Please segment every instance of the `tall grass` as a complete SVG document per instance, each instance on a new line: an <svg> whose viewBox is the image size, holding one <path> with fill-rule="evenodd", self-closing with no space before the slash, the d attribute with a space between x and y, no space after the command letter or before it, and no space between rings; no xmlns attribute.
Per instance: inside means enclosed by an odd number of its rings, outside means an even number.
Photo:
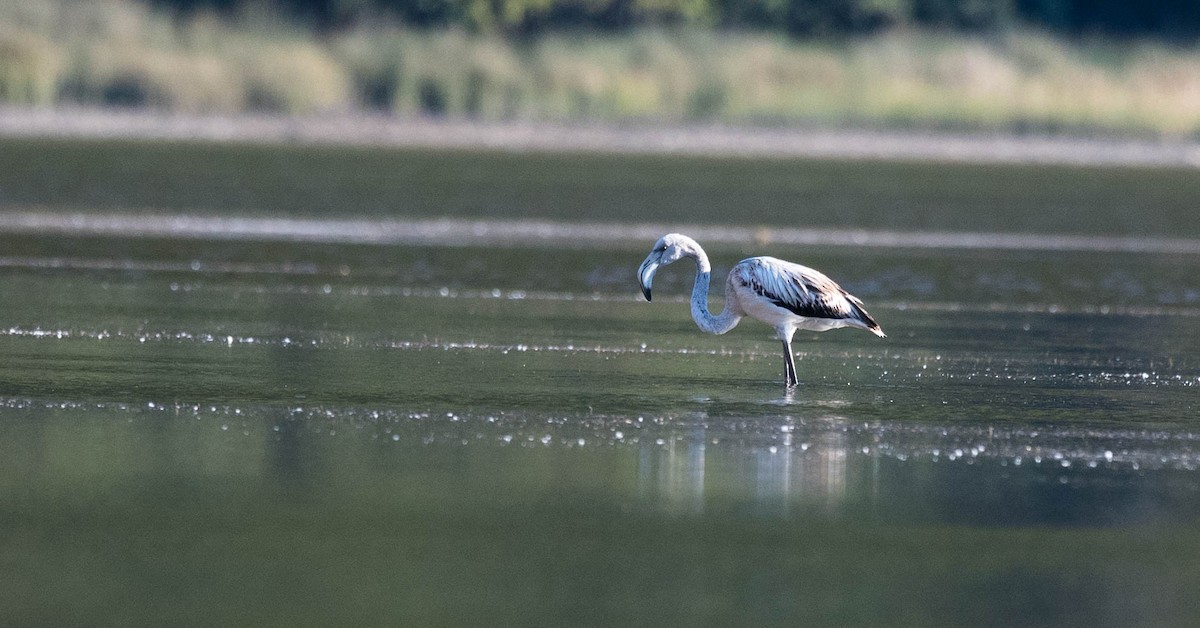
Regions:
<svg viewBox="0 0 1200 628"><path fill-rule="evenodd" d="M1038 34L1015 32L981 39L905 31L861 40L799 42L770 35L647 30L618 35L547 35L531 41L513 41L454 30L419 32L392 25L371 25L320 35L272 14L246 15L237 20L206 14L174 18L133 0L0 0L0 102L43 106L65 104L147 107L184 112L274 111L292 113L371 111L484 119L573 120L650 120L672 122L783 123L952 129L1123 132L1180 136L1200 134L1200 50L1149 43L1072 43Z"/></svg>
<svg viewBox="0 0 1200 628"><path fill-rule="evenodd" d="M180 22L137 2L118 0L0 0L0 97L11 103L43 105L65 103L147 107L186 112L235 111L258 108L296 113L354 108L353 88L345 64L332 56L327 46L303 30L289 28L283 20L260 20L252 26L241 26L205 14Z"/></svg>

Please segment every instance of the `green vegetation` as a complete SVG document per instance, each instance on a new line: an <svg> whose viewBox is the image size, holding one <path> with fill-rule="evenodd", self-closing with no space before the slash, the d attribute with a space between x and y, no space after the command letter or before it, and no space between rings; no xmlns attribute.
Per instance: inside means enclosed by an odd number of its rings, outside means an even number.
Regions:
<svg viewBox="0 0 1200 628"><path fill-rule="evenodd" d="M1114 37L1151 37L1186 41L1200 34L1200 6L1186 0L1165 0L1132 4L1123 0L639 0L149 0L178 12L219 11L229 15L270 7L326 30L374 19L387 19L424 27L457 26L512 35L527 35L568 28L585 28L611 31L649 25L685 25L734 29L755 29L797 36L838 36L881 33L891 29L915 27L981 33L1016 27L1032 27L1072 36L1091 33Z"/></svg>
<svg viewBox="0 0 1200 628"><path fill-rule="evenodd" d="M869 37L798 39L765 32L717 31L697 24L612 31L549 31L523 38L492 30L454 26L422 31L397 20L367 21L327 30L265 11L242 11L235 17L215 11L170 12L134 1L0 0L0 102L22 105L136 106L185 113L265 111L295 114L366 111L499 120L635 120L766 124L779 123L955 129L1124 132L1179 136L1200 133L1200 50L1147 41L1085 42L1020 30L995 30L976 35L895 28Z"/></svg>

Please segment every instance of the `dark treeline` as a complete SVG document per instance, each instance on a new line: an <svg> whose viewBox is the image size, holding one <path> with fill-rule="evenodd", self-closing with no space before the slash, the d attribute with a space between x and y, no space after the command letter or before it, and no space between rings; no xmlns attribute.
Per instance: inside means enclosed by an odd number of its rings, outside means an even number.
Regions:
<svg viewBox="0 0 1200 628"><path fill-rule="evenodd" d="M641 25L696 24L718 28L776 31L798 37L870 34L898 27L910 26L974 33L1026 26L1070 36L1145 37L1184 42L1200 36L1200 3L1195 0L152 0L154 4L184 13L207 10L230 14L265 7L304 19L325 30L377 19L388 19L419 27L457 26L517 35L576 28L618 30Z"/></svg>

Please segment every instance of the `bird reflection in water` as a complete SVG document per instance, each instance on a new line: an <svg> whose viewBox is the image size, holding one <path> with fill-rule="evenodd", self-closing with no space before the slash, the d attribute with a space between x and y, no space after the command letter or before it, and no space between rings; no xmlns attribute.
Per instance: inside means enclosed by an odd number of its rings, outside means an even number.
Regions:
<svg viewBox="0 0 1200 628"><path fill-rule="evenodd" d="M785 424L783 433L767 442L750 442L710 437L704 427L696 426L677 436L641 442L638 452L638 494L643 499L656 502L665 511L676 514L700 514L712 500L724 496L750 496L752 502L747 504L754 513L766 516L790 516L801 503L805 512L820 507L833 512L843 502L847 491L848 441L845 433L828 425L801 438ZM822 420L844 422L840 417Z"/></svg>

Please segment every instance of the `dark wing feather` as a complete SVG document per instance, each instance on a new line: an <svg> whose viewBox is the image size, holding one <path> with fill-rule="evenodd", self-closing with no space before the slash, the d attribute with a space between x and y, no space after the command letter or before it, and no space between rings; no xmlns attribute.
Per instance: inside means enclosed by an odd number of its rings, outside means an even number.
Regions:
<svg viewBox="0 0 1200 628"><path fill-rule="evenodd" d="M835 282L820 272L800 265L768 257L746 259L738 266L743 266L738 277L756 294L768 300L775 305L803 317L833 319L856 319L872 328L879 327L861 306L861 301L848 293Z"/></svg>

